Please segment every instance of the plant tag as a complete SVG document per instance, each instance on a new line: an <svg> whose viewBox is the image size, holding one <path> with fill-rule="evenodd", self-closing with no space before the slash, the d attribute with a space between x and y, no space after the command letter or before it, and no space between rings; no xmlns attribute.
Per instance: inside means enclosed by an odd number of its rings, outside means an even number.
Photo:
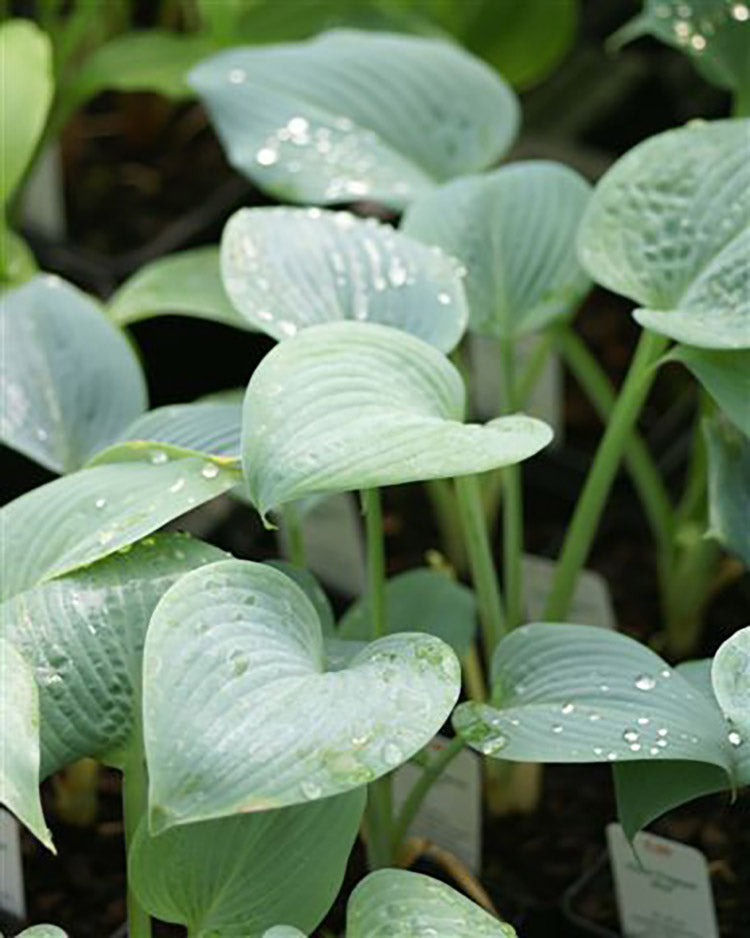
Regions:
<svg viewBox="0 0 750 938"><path fill-rule="evenodd" d="M15 818L8 812L0 807L0 910L20 920L24 920L26 916L19 824Z"/></svg>
<svg viewBox="0 0 750 938"><path fill-rule="evenodd" d="M471 335L468 342L468 351L474 377L474 408L478 418L487 419L497 417L500 411L501 397L499 368L500 354L497 340L481 336ZM553 446L561 443L564 428L563 411L563 378L559 355L549 353L528 397L521 410L525 413L543 420L554 429ZM520 338L515 344L516 371L519 376L523 375L526 369L531 363L534 350L542 339L536 335L527 335Z"/></svg>
<svg viewBox="0 0 750 938"><path fill-rule="evenodd" d="M602 576L594 571L584 570L579 577L570 611L569 621L614 629L615 625L614 611L606 582ZM526 622L544 621L544 611L554 575L556 563L546 558L526 554L523 559L524 591Z"/></svg>
<svg viewBox="0 0 750 938"><path fill-rule="evenodd" d="M411 835L425 838L456 856L476 875L481 869L481 770L479 758L470 750L463 750L453 759L430 789L407 832ZM422 771L420 767L407 762L394 773L392 790L394 806L398 810L406 799L413 785L419 778ZM448 740L438 735L427 747L431 754L437 754L445 745Z"/></svg>
<svg viewBox="0 0 750 938"><path fill-rule="evenodd" d="M634 841L637 858L629 845L619 824L613 823L607 826L607 838L622 928L625 938L719 938L709 875L705 858L699 850L643 831L636 835Z"/></svg>

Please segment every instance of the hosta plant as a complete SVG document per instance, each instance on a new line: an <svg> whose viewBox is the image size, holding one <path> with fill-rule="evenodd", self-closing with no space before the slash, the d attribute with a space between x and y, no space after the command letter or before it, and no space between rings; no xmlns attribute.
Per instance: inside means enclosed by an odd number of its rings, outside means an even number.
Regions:
<svg viewBox="0 0 750 938"><path fill-rule="evenodd" d="M748 630L739 631L709 660L673 667L627 635L564 622L616 471L627 460L670 576L678 514L635 423L660 366L679 360L713 400L704 428L711 461L701 496L710 505L711 535L747 563L747 531L736 519L748 499L746 402L750 329L747 295L749 121L725 120L669 130L628 152L594 187L566 167L540 160L494 167L516 134L517 103L499 76L449 42L346 30L300 43L228 50L200 64L188 78L208 107L233 164L269 193L308 206L243 209L228 220L220 245L158 260L125 284L105 307L55 276L41 275L3 295L2 441L60 476L4 506L0 649L3 658L1 799L46 846L54 848L39 798L39 780L85 756L122 771L130 937L149 936L151 916L183 925L192 938L290 938L313 933L337 897L355 839L362 835L370 870L347 899L347 938L510 936L514 930L446 884L403 869L409 827L432 783L464 745L506 762L611 762L621 818L629 835L672 806L699 794L748 784ZM522 411L542 360L554 344L563 350L608 423L565 537L542 623L527 624L523 586L523 464L551 442L551 428ZM277 340L238 394L149 410L144 377L124 324L175 310L262 332ZM337 623L326 594L309 570L298 530L311 506L351 492L360 494L367 543L367 587ZM459 532L472 587L458 584L444 563L387 578L380 488L426 482L446 534ZM286 532L294 564L233 557L170 524L195 508L226 493ZM619 396L570 325L591 280L633 299L641 336ZM475 377L463 362L462 341L470 332L496 340L503 393L494 418L478 424L466 401ZM394 811L390 774L410 759L423 770L399 811ZM498 577L486 507L500 480L503 570ZM363 216L372 201L404 212L401 229ZM533 333L542 350L525 372L518 369L517 342ZM451 721L456 733L435 757L425 747ZM43 925L25 934L55 936L60 931Z"/></svg>

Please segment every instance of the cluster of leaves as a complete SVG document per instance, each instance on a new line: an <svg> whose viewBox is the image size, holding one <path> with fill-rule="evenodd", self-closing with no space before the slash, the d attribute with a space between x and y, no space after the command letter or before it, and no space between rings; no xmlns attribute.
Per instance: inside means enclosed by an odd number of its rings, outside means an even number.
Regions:
<svg viewBox="0 0 750 938"><path fill-rule="evenodd" d="M269 194L314 207L241 210L228 221L220 246L161 259L128 281L105 307L53 275L38 276L3 295L2 441L62 476L2 508L3 567L0 620L3 678L0 798L47 846L52 846L39 801L39 780L85 755L123 770L130 891L147 914L186 925L191 937L309 935L334 901L364 813L369 847L383 834L377 823L378 781L421 751L452 715L457 738L489 757L513 761L614 762L620 814L629 834L674 804L705 792L748 784L750 656L747 628L730 638L713 660L671 668L647 648L617 633L556 622L519 626L495 643L502 626L482 562L472 477L528 459L550 442L551 428L526 414L517 384L512 409L482 425L468 421L465 381L448 356L467 331L495 339L506 351L527 334L563 334L591 279L634 300L645 337L604 439L614 457L597 464L600 482L580 499L588 531L573 523L570 557L584 553L610 480L657 367L681 360L719 405L708 425L712 533L748 563L750 547L738 510L750 500L747 402L750 344L747 274L750 121L739 119L681 127L646 141L619 161L594 189L568 168L542 161L491 169L515 139L519 110L511 89L482 63L446 41L345 30L306 42L222 51L193 69L188 80L207 106L232 163ZM376 535L373 491L388 484L457 478L493 687L490 698L457 704L474 634L474 595L438 571L424 569L378 584L336 624L325 595L310 573L290 566L238 560L195 538L158 529L223 492L248 500L268 523L307 510L311 500L360 489ZM148 410L144 377L122 325L167 311L203 316L278 339L238 397ZM442 883L388 868L366 876L348 901L347 938L388 935L512 935L512 930ZM405 212L400 230L326 206L365 198ZM558 598L578 571L564 555Z"/></svg>

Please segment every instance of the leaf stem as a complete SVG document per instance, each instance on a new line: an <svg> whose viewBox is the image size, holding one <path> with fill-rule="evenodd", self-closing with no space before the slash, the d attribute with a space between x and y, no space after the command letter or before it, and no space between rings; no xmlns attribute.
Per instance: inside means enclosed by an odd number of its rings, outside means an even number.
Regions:
<svg viewBox="0 0 750 938"><path fill-rule="evenodd" d="M588 556L599 521L622 455L656 374L655 366L667 345L667 339L644 329L641 336L628 372L594 459L565 538L545 611L545 619L552 621L564 619L568 611L579 573Z"/></svg>
<svg viewBox="0 0 750 938"><path fill-rule="evenodd" d="M420 776L411 789L397 816L393 826L392 837L392 851L396 854L405 837L412 822L429 790L445 769L464 747L465 743L461 737L455 736L445 746L424 768Z"/></svg>
<svg viewBox="0 0 750 938"><path fill-rule="evenodd" d="M282 511L282 522L285 534L286 548L290 562L299 567L306 568L306 554L304 540L304 535L299 515L294 505L285 505Z"/></svg>
<svg viewBox="0 0 750 938"><path fill-rule="evenodd" d="M669 564L673 546L672 536L675 524L674 510L660 473L645 443L637 431L633 430L625 445L625 461L660 552L662 563ZM610 420L617 398L606 374L584 342L570 327L564 326L555 331L555 343L573 376L593 405L600 418L605 424Z"/></svg>
<svg viewBox="0 0 750 938"><path fill-rule="evenodd" d="M379 638L386 634L385 562L385 550L383 528L382 507L379 488L364 490L361 494L365 514L366 526L368 584L372 611L372 637Z"/></svg>
<svg viewBox="0 0 750 938"><path fill-rule="evenodd" d="M433 512L439 531L442 546L449 561L457 573L462 573L466 567L466 555L460 519L456 502L455 492L448 479L433 479L425 483L427 493L432 506Z"/></svg>
<svg viewBox="0 0 750 938"><path fill-rule="evenodd" d="M123 812L126 850L126 860L129 855L137 827L147 808L148 794L148 778L140 730L136 732L137 741L132 744L124 767L122 784ZM128 930L128 938L152 938L150 914L142 907L128 882L126 899Z"/></svg>
<svg viewBox="0 0 750 938"><path fill-rule="evenodd" d="M506 618L507 629L511 630L520 624L523 614L523 580L522 557L524 537L523 522L523 495L521 469L519 463L502 468L503 498L502 504L503 516L503 559ZM501 414L513 414L517 408L515 377L515 350L511 341L502 341L500 346Z"/></svg>
<svg viewBox="0 0 750 938"><path fill-rule="evenodd" d="M476 475L456 477L455 485L473 583L477 594L480 623L482 627L485 657L489 661L497 643L506 630L501 596L486 527L479 481Z"/></svg>

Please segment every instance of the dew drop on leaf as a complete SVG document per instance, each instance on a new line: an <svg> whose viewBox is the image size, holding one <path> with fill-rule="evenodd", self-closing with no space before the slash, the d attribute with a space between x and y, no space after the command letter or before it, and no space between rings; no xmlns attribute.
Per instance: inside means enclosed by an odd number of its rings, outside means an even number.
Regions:
<svg viewBox="0 0 750 938"><path fill-rule="evenodd" d="M656 686L656 682L654 678L646 674L641 674L635 680L635 687L640 690L645 691L650 691Z"/></svg>

